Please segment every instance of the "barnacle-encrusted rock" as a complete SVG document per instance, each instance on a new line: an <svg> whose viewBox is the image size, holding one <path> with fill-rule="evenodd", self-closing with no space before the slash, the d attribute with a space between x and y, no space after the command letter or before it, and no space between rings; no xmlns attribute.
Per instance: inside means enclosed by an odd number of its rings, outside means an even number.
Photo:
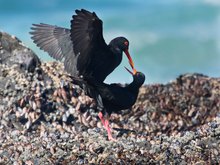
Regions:
<svg viewBox="0 0 220 165"><path fill-rule="evenodd" d="M137 101L135 105L129 109L123 111L119 114L113 114L111 117L111 125L113 129L113 135L117 137L117 142L108 141L106 133L97 115L97 110L95 101L84 94L82 89L73 82L64 70L63 64L58 62L43 62L41 65L35 68L30 72L20 70L17 65L0 64L0 164L208 164L218 164L220 161L220 112L220 79L208 77L201 74L187 74L179 76L176 80L167 84L162 84L146 85L142 87ZM2 40L0 35L1 47L3 44L5 50L9 51L15 47L18 41L12 39L12 45L8 45Z"/></svg>
<svg viewBox="0 0 220 165"><path fill-rule="evenodd" d="M18 68L23 70L27 70L31 72L33 72L34 71L36 67L40 65L40 61L37 55L30 49L25 46L24 45L19 39L4 32L0 32L0 63L8 65L8 66L17 65Z"/></svg>

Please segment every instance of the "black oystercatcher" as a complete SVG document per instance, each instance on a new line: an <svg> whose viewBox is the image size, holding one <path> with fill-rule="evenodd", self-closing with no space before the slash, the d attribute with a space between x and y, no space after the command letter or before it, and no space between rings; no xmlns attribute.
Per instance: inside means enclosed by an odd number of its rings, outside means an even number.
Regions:
<svg viewBox="0 0 220 165"><path fill-rule="evenodd" d="M118 37L114 39L107 45L104 40L102 32L103 30L102 26L102 22L97 16L94 11L93 13L86 10L82 9L80 10L76 10L76 15L73 15L71 22L71 29L63 28L46 24L33 24L31 35L33 40L40 48L48 53L52 57L56 59L64 62L65 70L73 76L76 77L82 76L86 79L93 79L99 82L103 82L108 75L121 63L123 51L127 55L130 64L133 65L133 62L128 51L129 46L129 42L126 38L122 37Z"/></svg>
<svg viewBox="0 0 220 165"><path fill-rule="evenodd" d="M103 107L101 111L100 111L98 115L108 133L108 139L111 140L115 140L112 136L111 131L109 125L109 119L112 112L116 113L124 109L127 109L133 106L136 101L139 92L139 88L141 87L145 80L145 76L144 74L133 69L133 73L127 69L133 76L133 82L123 87L118 84L110 84L100 83L89 81L84 81L81 79L75 79L75 83L77 83L86 91L89 96L95 98L100 107Z"/></svg>
<svg viewBox="0 0 220 165"><path fill-rule="evenodd" d="M71 30L46 24L34 24L30 33L35 43L43 50L49 53L50 56L56 59L64 62L65 70L72 75L75 79L78 79L79 85L84 88L91 97L95 98L99 106L100 107L104 106L104 107L98 116L99 116L108 133L108 137L111 141L113 139L109 127L109 118L111 113L114 112L131 107L135 103L138 93L139 88L143 83L145 78L143 74L135 71L133 62L128 51L129 45L129 41L123 37L118 37L114 39L107 45L104 40L102 33L102 21L98 18L94 12L92 13L83 9L81 10L76 10L76 15L73 15L73 19L71 22ZM103 82L108 75L121 63L123 51L127 55L130 64L133 70L134 81L126 87L122 87L118 85L114 84L109 85L104 83Z"/></svg>

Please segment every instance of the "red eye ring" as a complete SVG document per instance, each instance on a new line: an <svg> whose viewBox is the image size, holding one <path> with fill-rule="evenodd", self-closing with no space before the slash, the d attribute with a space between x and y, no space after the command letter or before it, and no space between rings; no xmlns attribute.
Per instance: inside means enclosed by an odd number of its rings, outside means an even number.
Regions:
<svg viewBox="0 0 220 165"><path fill-rule="evenodd" d="M125 40L124 45L128 46L129 44L127 40L126 42Z"/></svg>

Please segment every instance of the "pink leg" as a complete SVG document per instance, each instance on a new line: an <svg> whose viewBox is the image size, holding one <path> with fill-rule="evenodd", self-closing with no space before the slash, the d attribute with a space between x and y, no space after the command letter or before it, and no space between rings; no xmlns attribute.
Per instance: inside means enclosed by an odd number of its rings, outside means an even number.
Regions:
<svg viewBox="0 0 220 165"><path fill-rule="evenodd" d="M111 141L112 139L112 141L116 141L117 140L113 138L112 135L111 130L109 126L109 120L106 119L105 122L105 127L107 131L108 135L108 139Z"/></svg>
<svg viewBox="0 0 220 165"><path fill-rule="evenodd" d="M113 138L111 132L111 130L109 126L109 120L108 119L104 119L103 115L100 111L98 115L103 125L107 131L108 135L108 139L111 140L115 141L117 140Z"/></svg>
<svg viewBox="0 0 220 165"><path fill-rule="evenodd" d="M104 127L106 128L105 123L105 122L102 112L99 112L98 115Z"/></svg>

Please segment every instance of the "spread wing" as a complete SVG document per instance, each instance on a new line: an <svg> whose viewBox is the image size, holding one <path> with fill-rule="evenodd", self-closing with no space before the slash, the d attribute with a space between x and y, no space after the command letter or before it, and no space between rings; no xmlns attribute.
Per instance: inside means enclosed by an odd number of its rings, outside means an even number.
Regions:
<svg viewBox="0 0 220 165"><path fill-rule="evenodd" d="M107 68L106 65L111 65L109 59L115 57L112 57L112 53L107 45L104 40L103 35L103 31L102 22L93 11L93 13L83 9L81 10L76 10L76 15L73 15L71 22L71 39L73 43L74 49L75 54L79 55L78 59L77 68L82 75L89 74L90 72L94 72L92 74L98 70L98 69L103 68L101 69ZM93 77L99 79L98 75L97 77L93 75Z"/></svg>
<svg viewBox="0 0 220 165"><path fill-rule="evenodd" d="M76 76L78 73L76 66L77 60L77 56L75 56L73 49L73 45L70 36L70 30L68 29L41 23L42 24L33 24L32 30L30 33L35 44L43 50L47 52L49 55L57 60L62 61L64 60L65 70L73 76Z"/></svg>

